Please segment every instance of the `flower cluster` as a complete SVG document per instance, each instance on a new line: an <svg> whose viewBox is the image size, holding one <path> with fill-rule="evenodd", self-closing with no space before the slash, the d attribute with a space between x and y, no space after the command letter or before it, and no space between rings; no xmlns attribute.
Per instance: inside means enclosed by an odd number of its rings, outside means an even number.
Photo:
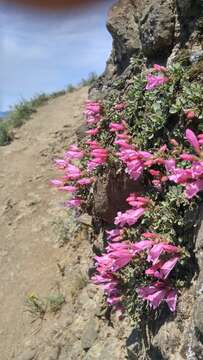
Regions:
<svg viewBox="0 0 203 360"><path fill-rule="evenodd" d="M83 188L88 189L96 179L98 169L104 170L103 165L107 165L110 158L118 158L128 177L134 181L142 181L143 175L148 174L148 184L159 194L163 193L163 188L173 183L181 185L185 188L185 197L189 200L203 190L203 134L196 135L191 129L186 129L185 137L193 149L193 153L183 152L177 140L173 138L161 143L154 148L138 147L126 118L124 114L129 105L125 102L114 103L110 111L116 112L116 116L108 122L108 129L106 130L106 120L103 116L104 110L101 102L87 101L84 113L88 129L86 133L87 137L81 150L75 145L71 145L62 159L55 160L56 167L63 172L63 176L59 179L52 180L51 183L61 191L72 193L73 197L64 203L69 207L79 207L85 203ZM92 278L92 282L101 286L107 298L107 303L116 311L124 312L125 293L122 287L121 274L128 266L132 266L138 260L145 264L140 269L140 277L146 279L139 283L134 291L138 298L147 301L150 308L156 309L161 303L166 302L172 312L176 310L177 296L178 292L174 285L172 273L180 263L184 252L171 238L161 235L153 227L153 223L150 227L145 219L149 218L149 214L156 213L156 202L151 197L136 193L130 193L127 198L126 211L118 211L114 221L115 228L106 231L105 241L107 245L101 255L94 258L95 262L96 273ZM145 93L150 97L154 90L171 81L169 72L165 67L155 64L146 77ZM113 140L111 147L107 149L102 139L104 129ZM131 238L129 231L137 228L142 224L146 227L139 234L139 238ZM192 109L184 110L185 117L188 122L198 116Z"/></svg>
<svg viewBox="0 0 203 360"><path fill-rule="evenodd" d="M176 167L176 162L174 159L166 160L165 163L166 168L170 175L169 180L181 185L185 186L185 196L189 199L193 198L199 192L203 190L203 153L202 149L203 141L203 134L199 134L197 137L191 129L187 129L185 134L186 138L190 144L193 148L195 154L185 153L181 154L180 157L181 160L187 161L192 165L188 168Z"/></svg>
<svg viewBox="0 0 203 360"><path fill-rule="evenodd" d="M168 77L167 77L162 74L164 73L168 70L166 68L157 64L156 63L153 67L153 72L158 72L158 75L150 74L147 75L147 84L145 89L149 91L155 89L155 88L168 82L169 81Z"/></svg>
<svg viewBox="0 0 203 360"><path fill-rule="evenodd" d="M131 262L137 256L143 251L147 251L147 262L152 264L149 268L144 271L146 275L159 279L160 280L146 287L138 288L137 291L140 297L147 301L155 310L164 299L167 303L171 311L175 311L177 298L177 291L171 287L167 279L170 273L180 259L180 249L176 246L169 244L157 234L151 233L147 233L143 234L144 240L134 243L124 241L120 242L122 236L119 229L115 229L110 232L107 232L110 241L106 249L106 252L101 256L95 256L97 273L92 279L94 283L101 284L107 296L107 302L116 308L118 307L121 311L121 296L119 290L119 282L116 276L116 273ZM167 261L162 259L163 255L168 257ZM117 238L117 242L115 242L115 237ZM152 293L152 287L154 290Z"/></svg>

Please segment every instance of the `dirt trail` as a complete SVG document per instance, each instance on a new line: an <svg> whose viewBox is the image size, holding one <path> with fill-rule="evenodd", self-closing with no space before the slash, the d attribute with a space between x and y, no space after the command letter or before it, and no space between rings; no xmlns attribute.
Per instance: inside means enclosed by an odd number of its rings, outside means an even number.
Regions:
<svg viewBox="0 0 203 360"><path fill-rule="evenodd" d="M74 92L49 101L46 105L42 106L22 128L17 131L16 138L10 145L0 148L0 273L0 360L16 359L24 341L27 335L33 331L32 326L24 314L24 303L26 295L33 292L46 296L59 280L56 262L60 262L64 255L64 249L56 246L56 236L53 230L53 222L60 213L59 202L65 197L50 189L47 181L54 176L55 172L52 166L52 156L63 153L62 151L68 144L73 142L75 130L82 123L82 108L87 95L87 88L83 88ZM28 355L23 358L29 359L36 358Z"/></svg>

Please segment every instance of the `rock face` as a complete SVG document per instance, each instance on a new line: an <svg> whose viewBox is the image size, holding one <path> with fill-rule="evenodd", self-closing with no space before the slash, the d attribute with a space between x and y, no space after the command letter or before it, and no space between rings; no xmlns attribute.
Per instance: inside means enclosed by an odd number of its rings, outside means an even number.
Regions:
<svg viewBox="0 0 203 360"><path fill-rule="evenodd" d="M157 357L161 354L161 359L173 360L180 359L180 360L185 359L198 360L203 358L203 205L200 209L199 225L199 229L196 242L196 256L199 268L199 274L198 279L194 281L193 286L184 293L179 304L176 318L168 321L159 329L152 341L152 347Z"/></svg>
<svg viewBox="0 0 203 360"><path fill-rule="evenodd" d="M106 177L100 177L97 182L94 191L94 196L93 215L96 217L101 219L108 224L112 224L116 215L118 211L126 211L127 207L126 199L129 194L133 192L139 192L143 190L142 186L141 186L140 182L135 183L134 181L130 180L128 176L124 174L117 175L115 172L111 171Z"/></svg>
<svg viewBox="0 0 203 360"><path fill-rule="evenodd" d="M124 79L129 79L129 73L133 67L130 64L130 59L139 57L144 58L149 65L156 62L164 65L172 59L183 49L187 50L189 54L198 52L202 50L202 42L203 38L202 33L203 0L120 0L110 9L107 22L107 28L111 34L113 39L113 46L111 54L108 60L104 74L100 77L90 90L90 97L102 97L114 87L113 82L121 76Z"/></svg>

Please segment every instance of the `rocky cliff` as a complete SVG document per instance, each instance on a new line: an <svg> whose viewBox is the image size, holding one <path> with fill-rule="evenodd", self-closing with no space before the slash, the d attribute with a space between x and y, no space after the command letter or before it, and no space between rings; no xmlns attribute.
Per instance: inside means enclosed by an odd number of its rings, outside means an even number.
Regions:
<svg viewBox="0 0 203 360"><path fill-rule="evenodd" d="M203 39L203 0L119 0L110 10L108 15L107 28L111 34L113 39L113 45L111 54L108 60L104 74L98 80L90 92L91 95L101 97L101 93L104 95L111 89L120 91L122 87L121 80L125 80L129 81L131 76L136 70L135 64L133 67L133 59L145 59L147 65L157 63L165 65L170 63L179 57L186 58L192 63L197 61L203 57L202 43Z"/></svg>
<svg viewBox="0 0 203 360"><path fill-rule="evenodd" d="M132 77L140 71L139 63L144 62L148 68L155 63L163 65L169 65L176 61L192 67L194 79L196 75L202 84L203 56L203 0L119 0L109 11L107 27L113 38L113 44L112 51L107 63L105 71L90 90L90 97L97 98L107 98L112 95L118 98L127 90L132 81ZM156 323L149 324L149 328L140 330L135 327L127 341L128 353L128 358L133 360L144 359L185 360L198 360L203 358L203 232L203 210L200 205L199 218L195 225L194 248L197 265L191 284L183 293L179 302L177 314L162 321L161 319ZM98 182L94 197L94 211L96 218L111 223L112 219L116 212L114 199L116 194L120 194L116 203L122 200L124 195L121 190L129 186L124 179L113 178L112 173L110 179L102 177Z"/></svg>

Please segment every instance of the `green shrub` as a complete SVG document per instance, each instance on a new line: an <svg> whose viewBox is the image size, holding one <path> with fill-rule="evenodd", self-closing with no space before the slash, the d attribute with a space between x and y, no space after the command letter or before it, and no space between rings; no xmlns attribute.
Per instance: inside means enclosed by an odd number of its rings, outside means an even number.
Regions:
<svg viewBox="0 0 203 360"><path fill-rule="evenodd" d="M67 90L67 93L71 93L75 91L76 90L76 86L75 88L72 84L68 84L67 88L66 92Z"/></svg>
<svg viewBox="0 0 203 360"><path fill-rule="evenodd" d="M11 140L11 138L9 134L9 130L7 125L6 122L2 121L0 124L0 146L2 146L8 144Z"/></svg>

